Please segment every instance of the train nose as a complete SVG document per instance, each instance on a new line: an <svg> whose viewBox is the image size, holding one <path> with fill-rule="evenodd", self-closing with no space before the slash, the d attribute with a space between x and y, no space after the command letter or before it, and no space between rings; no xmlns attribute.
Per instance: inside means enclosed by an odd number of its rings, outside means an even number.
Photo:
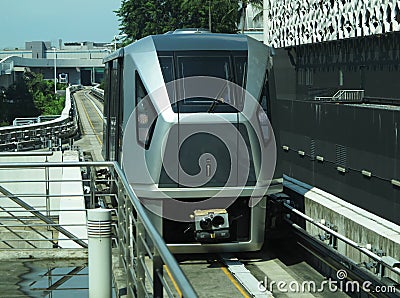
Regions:
<svg viewBox="0 0 400 298"><path fill-rule="evenodd" d="M200 186L199 183L204 184L201 186L223 186L228 183L229 177L232 173L232 160L234 161L236 157L236 150L229 150L227 146L232 146L235 144L224 144L218 137L206 132L200 132L189 136L183 140L179 150L179 161L181 168L179 179L180 184L189 187L193 187Z"/></svg>
<svg viewBox="0 0 400 298"><path fill-rule="evenodd" d="M230 187L250 185L254 185L256 180L253 162L252 152L246 127L243 124L219 123L217 124L179 124L172 127L169 133L164 153L163 165L160 177L160 186L165 187Z"/></svg>

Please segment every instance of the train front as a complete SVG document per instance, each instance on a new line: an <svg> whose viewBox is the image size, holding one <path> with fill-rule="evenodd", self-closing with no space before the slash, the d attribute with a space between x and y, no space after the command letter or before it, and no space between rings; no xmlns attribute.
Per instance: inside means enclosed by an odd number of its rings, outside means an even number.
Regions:
<svg viewBox="0 0 400 298"><path fill-rule="evenodd" d="M271 67L270 49L261 43L245 36L214 34L169 34L148 38L130 49L133 53L129 55L129 46L125 51L125 66L130 58L135 71L135 85L136 105L127 124L124 135L122 164L129 180L139 198L149 211L151 218L172 251L178 253L199 252L248 251L260 249L263 243L266 208L266 193L276 191L273 177L276 155L274 135L268 119L268 71ZM140 59L140 50L146 53L146 59Z"/></svg>

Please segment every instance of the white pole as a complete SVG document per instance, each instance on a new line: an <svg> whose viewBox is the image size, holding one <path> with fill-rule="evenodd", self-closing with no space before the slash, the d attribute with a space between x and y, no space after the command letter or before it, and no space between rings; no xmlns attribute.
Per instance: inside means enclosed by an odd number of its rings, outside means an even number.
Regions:
<svg viewBox="0 0 400 298"><path fill-rule="evenodd" d="M90 209L87 214L88 234L89 274L89 298L111 298L112 284L112 274L111 239L111 210L103 209Z"/></svg>
<svg viewBox="0 0 400 298"><path fill-rule="evenodd" d="M56 49L54 46L53 50L54 54L54 91L56 95L57 91L57 85L56 87L57 81L57 77L56 62L57 58L56 57Z"/></svg>

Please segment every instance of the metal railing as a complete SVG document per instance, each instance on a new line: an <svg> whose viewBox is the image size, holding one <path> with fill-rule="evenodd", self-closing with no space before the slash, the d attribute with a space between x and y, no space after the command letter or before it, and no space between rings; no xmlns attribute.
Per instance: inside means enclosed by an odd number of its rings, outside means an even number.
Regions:
<svg viewBox="0 0 400 298"><path fill-rule="evenodd" d="M344 102L350 101L354 101L358 102L363 100L365 91L363 90L338 90L334 95L330 97L322 96L318 96L314 98L317 101L330 101L335 102L346 101Z"/></svg>
<svg viewBox="0 0 400 298"><path fill-rule="evenodd" d="M41 115L43 116L33 117L15 118L13 121L13 126L18 126L27 125L31 124L40 123L56 119L60 116L58 115Z"/></svg>
<svg viewBox="0 0 400 298"><path fill-rule="evenodd" d="M11 74L14 67L14 63L13 61L9 62L5 62L6 60L7 59L2 59L0 62L0 76L3 75L9 75Z"/></svg>
<svg viewBox="0 0 400 298"><path fill-rule="evenodd" d="M104 101L104 90L100 89L96 87L93 87L90 89L91 93L92 94L97 98L102 101Z"/></svg>
<svg viewBox="0 0 400 298"><path fill-rule="evenodd" d="M295 230L306 235L311 239L324 243L330 247L342 257L347 258L357 264L356 267L361 267L363 263L367 264L366 268L371 270L374 269L374 274L383 279L388 276L394 280L400 281L400 261L391 256L387 255L383 250L379 250L373 249L371 245L362 244L355 241L338 232L337 226L325 222L311 217L296 208L294 201L291 201L289 197L281 199L280 197L275 198L286 210L284 220ZM294 179L287 176L284 176L286 187L298 193L305 193L309 188L302 183L297 181ZM339 242L342 242L346 246L355 250L363 257L356 261L354 261L347 257L343 251L338 250ZM300 223L303 220L326 234L316 236L314 231L310 235L310 232L306 225ZM387 243L389 243L390 239L387 239ZM293 187L289 185L293 183ZM395 253L393 249L391 253ZM360 263L360 259L364 261ZM330 244L326 243L327 240Z"/></svg>
<svg viewBox="0 0 400 298"><path fill-rule="evenodd" d="M38 147L53 147L53 145L60 147L62 140L70 137L76 134L78 130L78 117L74 107L73 101L71 99L71 88L67 88L65 106L61 114L58 118L49 121L38 123L22 125L16 127L12 126L0 127L0 151L17 151L37 148Z"/></svg>
<svg viewBox="0 0 400 298"><path fill-rule="evenodd" d="M64 248L63 241L67 241L79 248L87 247L87 234L82 238L82 233L78 234L77 229L86 229L86 221L84 224L74 221L63 220L63 216L71 212L75 215L86 215L86 209L101 206L114 210L113 222L114 232L113 242L119 253L119 264L125 273L128 297L163 297L163 291L170 297L198 297L162 238L150 220L145 210L126 179L122 170L116 162L38 162L10 163L0 163L0 199L12 201L12 205L8 207L0 207L0 232L10 237L2 237L0 241L0 249L16 249L22 247L18 243L23 243L23 247L33 249L43 247L50 250L54 247ZM75 208L63 209L63 200L77 200L84 204L82 208ZM32 177L8 174L14 171L32 172ZM70 170L74 170L78 177L71 177ZM30 235L23 234L27 231L31 231ZM38 245L44 241L47 245ZM24 185L23 191L19 186Z"/></svg>

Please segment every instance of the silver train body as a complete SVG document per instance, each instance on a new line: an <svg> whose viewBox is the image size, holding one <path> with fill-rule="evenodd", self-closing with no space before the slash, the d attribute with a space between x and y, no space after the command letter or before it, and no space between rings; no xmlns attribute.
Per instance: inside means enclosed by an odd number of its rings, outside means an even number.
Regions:
<svg viewBox="0 0 400 298"><path fill-rule="evenodd" d="M278 191L280 187L268 173L274 166L274 160L262 167L259 155L266 145L256 137L255 131L263 132L261 125L256 128L249 124L248 118L256 118L260 107L269 114L268 73L272 69L271 49L259 42L243 35L197 33L193 34L166 34L146 37L106 57L104 61L106 66L105 75L104 137L103 154L106 160L116 160L120 162L136 194L147 208L155 225L171 250L176 253L252 251L260 249L264 241L267 193ZM244 179L240 177L243 171L248 176ZM242 152L247 152L243 163ZM272 129L267 135L273 136Z"/></svg>

